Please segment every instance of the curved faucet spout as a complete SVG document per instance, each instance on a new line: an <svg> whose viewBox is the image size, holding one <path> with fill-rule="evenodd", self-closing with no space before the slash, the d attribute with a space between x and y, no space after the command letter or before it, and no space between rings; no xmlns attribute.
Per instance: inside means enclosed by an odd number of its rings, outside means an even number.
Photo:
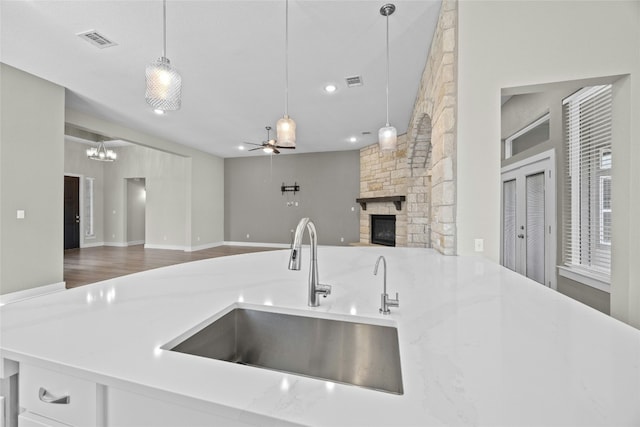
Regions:
<svg viewBox="0 0 640 427"><path fill-rule="evenodd" d="M310 261L309 284L309 298L308 305L314 307L319 306L318 294L322 294L325 297L331 293L331 286L320 284L317 263L317 235L314 223L308 218L302 218L298 223L292 244L290 258L288 266L289 270L300 270L301 266L301 253L302 241L305 229L308 230L310 241Z"/></svg>
<svg viewBox="0 0 640 427"><path fill-rule="evenodd" d="M383 263L384 274L383 279L383 292L381 295L381 306L379 310L381 314L390 314L389 307L399 307L398 292L395 299L389 298L387 291L387 287L386 283L387 279L387 267L386 260L384 256L379 256L376 262L374 269L374 275L377 275L378 269L379 264L382 259Z"/></svg>

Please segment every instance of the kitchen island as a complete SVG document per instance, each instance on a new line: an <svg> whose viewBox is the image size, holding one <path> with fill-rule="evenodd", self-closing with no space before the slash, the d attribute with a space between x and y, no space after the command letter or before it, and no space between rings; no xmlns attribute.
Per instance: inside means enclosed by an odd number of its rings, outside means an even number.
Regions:
<svg viewBox="0 0 640 427"><path fill-rule="evenodd" d="M287 271L288 250L231 256L166 267L9 304L0 308L1 333L0 354L5 378L17 371L20 379L21 424L28 425L34 419L80 425L130 426L149 425L345 425L429 426L433 425L640 426L640 331L480 257L445 257L430 249L371 247L318 247L320 282L332 285L332 293L314 309L307 306L309 248L303 248L302 271ZM397 326L404 393L400 395L169 351L163 346L232 305L271 306L273 310L303 312L313 316L337 316L366 323L380 323ZM63 412L65 405L42 404L34 395L50 373L55 379L78 381L80 390L89 390L89 402L81 415L50 413L49 406ZM372 275L378 255L386 256L388 294L399 293L400 305L385 316L379 313L382 275ZM51 395L69 392L64 386L52 386Z"/></svg>

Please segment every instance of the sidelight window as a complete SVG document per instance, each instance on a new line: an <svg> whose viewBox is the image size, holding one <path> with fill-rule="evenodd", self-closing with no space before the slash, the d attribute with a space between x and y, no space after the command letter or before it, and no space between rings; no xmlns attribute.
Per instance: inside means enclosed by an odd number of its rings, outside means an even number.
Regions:
<svg viewBox="0 0 640 427"><path fill-rule="evenodd" d="M84 208L85 212L83 220L84 224L84 233L85 237L95 237L94 222L94 177L85 177L84 187Z"/></svg>
<svg viewBox="0 0 640 427"><path fill-rule="evenodd" d="M584 88L563 101L566 137L565 144L566 164L563 243L564 249L564 266L608 283L611 269L611 234L612 214L611 193L612 155L611 135L612 107L612 89L611 84Z"/></svg>

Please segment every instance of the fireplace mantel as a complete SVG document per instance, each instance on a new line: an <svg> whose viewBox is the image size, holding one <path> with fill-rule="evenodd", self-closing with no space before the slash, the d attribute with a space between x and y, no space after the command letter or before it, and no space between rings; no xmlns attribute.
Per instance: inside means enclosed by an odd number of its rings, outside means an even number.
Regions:
<svg viewBox="0 0 640 427"><path fill-rule="evenodd" d="M392 202L395 204L396 210L401 211L401 202L406 200L405 196L382 196L384 197L379 197L357 198L355 201L361 205L362 209L366 211L367 207L367 203L375 203Z"/></svg>

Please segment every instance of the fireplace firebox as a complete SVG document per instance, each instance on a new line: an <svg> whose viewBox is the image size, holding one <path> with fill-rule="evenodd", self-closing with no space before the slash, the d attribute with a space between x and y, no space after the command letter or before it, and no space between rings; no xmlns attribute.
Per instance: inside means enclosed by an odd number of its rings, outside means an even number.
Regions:
<svg viewBox="0 0 640 427"><path fill-rule="evenodd" d="M396 238L395 227L396 219L395 215L370 215L371 243L374 244L378 244L388 246L395 246L395 236Z"/></svg>

